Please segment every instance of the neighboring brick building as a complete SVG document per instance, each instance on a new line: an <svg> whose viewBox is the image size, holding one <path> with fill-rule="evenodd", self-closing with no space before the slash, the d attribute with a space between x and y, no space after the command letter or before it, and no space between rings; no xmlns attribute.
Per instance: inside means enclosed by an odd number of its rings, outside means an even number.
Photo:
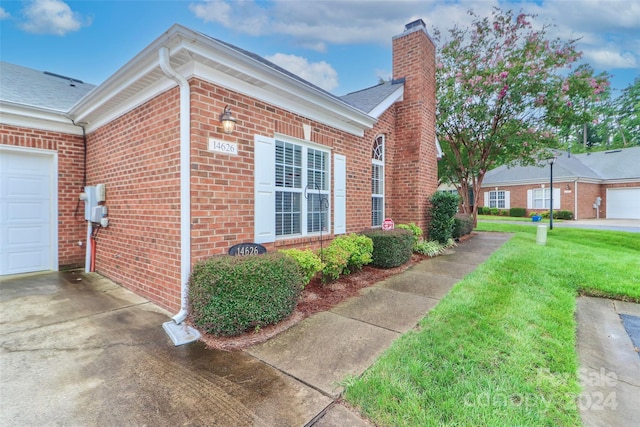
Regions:
<svg viewBox="0 0 640 427"><path fill-rule="evenodd" d="M2 206L19 206L12 219L2 216L2 275L86 264L94 257L97 272L171 310L185 308L181 294L194 262L226 251L239 242L259 242L270 250L286 247L318 247L321 239L329 241L338 235L377 226L387 217L427 227L428 198L437 187L437 156L435 138L435 47L419 19L393 39L393 80L338 98L256 55L176 24L100 86L3 63L0 111ZM109 226L87 225L79 195L85 185L105 184ZM233 133L224 134L219 118L227 105L237 121ZM48 198L12 183L19 177L24 185L37 177ZM33 239L13 241L10 235L34 229ZM86 248L92 233L97 244L92 258ZM37 171L24 171L39 157L44 159ZM66 102L61 105L47 105L59 92ZM32 210L49 212L47 218L31 218ZM35 84L39 90L26 93ZM19 261L38 258L38 262Z"/></svg>
<svg viewBox="0 0 640 427"><path fill-rule="evenodd" d="M595 218L618 219L640 219L640 147L582 154L559 153L553 166L553 210L567 210L573 212L575 219L591 219ZM546 163L540 166L516 167L501 166L488 172L485 176L482 187L481 206L508 209L512 207L526 208L529 213L549 211L550 201L550 166Z"/></svg>

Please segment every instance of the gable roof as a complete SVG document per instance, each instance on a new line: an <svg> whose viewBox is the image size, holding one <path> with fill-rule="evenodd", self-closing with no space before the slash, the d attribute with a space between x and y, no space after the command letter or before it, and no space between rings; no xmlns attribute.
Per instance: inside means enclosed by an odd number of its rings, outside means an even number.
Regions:
<svg viewBox="0 0 640 427"><path fill-rule="evenodd" d="M9 103L14 103L57 112L67 112L81 99L93 89L95 85L85 83L77 79L48 72L44 72L5 62L0 61L0 100Z"/></svg>
<svg viewBox="0 0 640 427"><path fill-rule="evenodd" d="M341 96L340 99L364 112L377 117L393 103L402 99L405 79L401 79L387 81L374 86L357 91ZM382 109L380 113L374 112L374 110L379 110ZM381 105L386 107L379 108Z"/></svg>
<svg viewBox="0 0 640 427"><path fill-rule="evenodd" d="M640 181L640 147L633 147L624 149L599 152L575 154L558 153L556 162L553 169L554 180L565 181L584 180L597 182L619 180ZM539 166L511 166L503 165L487 172L483 181L482 187L504 185L513 185L546 182L550 179L549 166L543 161Z"/></svg>

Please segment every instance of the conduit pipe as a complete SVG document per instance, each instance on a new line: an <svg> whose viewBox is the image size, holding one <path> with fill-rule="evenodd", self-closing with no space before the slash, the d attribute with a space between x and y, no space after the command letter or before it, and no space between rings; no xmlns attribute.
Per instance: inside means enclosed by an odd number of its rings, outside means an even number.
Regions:
<svg viewBox="0 0 640 427"><path fill-rule="evenodd" d="M159 64L164 74L178 84L180 91L180 213L180 229L181 273L180 277L181 283L181 307L179 312L172 318L176 324L180 324L186 319L188 312L188 281L191 267L190 210L190 97L189 83L186 78L172 68L170 63L169 50L166 46L159 49Z"/></svg>

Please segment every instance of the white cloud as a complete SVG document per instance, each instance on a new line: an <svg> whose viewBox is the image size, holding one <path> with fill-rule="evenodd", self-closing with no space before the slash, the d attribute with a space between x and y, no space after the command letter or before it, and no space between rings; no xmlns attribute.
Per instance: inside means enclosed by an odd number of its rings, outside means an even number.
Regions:
<svg viewBox="0 0 640 427"><path fill-rule="evenodd" d="M70 7L64 2L60 0L33 0L27 4L23 12L27 20L20 25L25 31L38 34L52 34L61 36L66 34L66 33L79 30L82 26L90 24L89 20L83 22L82 17L77 13L72 11Z"/></svg>
<svg viewBox="0 0 640 427"><path fill-rule="evenodd" d="M310 62L305 58L299 56L280 53L276 53L275 55L267 56L266 59L304 79L327 91L330 91L338 87L338 76L336 70L329 64L324 61L316 62Z"/></svg>
<svg viewBox="0 0 640 427"><path fill-rule="evenodd" d="M617 68L636 68L640 66L636 57L629 52L621 52L614 50L607 50L605 49L595 50L586 51L584 56L590 64L606 65L606 69Z"/></svg>
<svg viewBox="0 0 640 427"><path fill-rule="evenodd" d="M10 18L10 15L4 8L0 7L0 20L2 20Z"/></svg>

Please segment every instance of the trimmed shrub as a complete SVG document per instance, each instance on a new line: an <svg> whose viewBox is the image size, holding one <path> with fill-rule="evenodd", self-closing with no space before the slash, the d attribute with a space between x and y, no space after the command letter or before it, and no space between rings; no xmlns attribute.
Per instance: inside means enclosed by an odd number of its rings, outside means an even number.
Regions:
<svg viewBox="0 0 640 427"><path fill-rule="evenodd" d="M421 240L422 235L423 237L423 232L421 228L414 223L412 222L413 223L405 224L400 224L396 225L396 229L397 228L408 230L412 232L414 240L414 248Z"/></svg>
<svg viewBox="0 0 640 427"><path fill-rule="evenodd" d="M478 207L477 212L478 215L485 215L489 214L489 208L480 206L482 207Z"/></svg>
<svg viewBox="0 0 640 427"><path fill-rule="evenodd" d="M471 233L473 229L474 223L473 216L466 214L455 214L454 219L453 238L456 239Z"/></svg>
<svg viewBox="0 0 640 427"><path fill-rule="evenodd" d="M339 245L334 245L332 244L320 251L319 254L324 264L322 271L324 281L327 278L334 280L339 278L347 268L351 253Z"/></svg>
<svg viewBox="0 0 640 427"><path fill-rule="evenodd" d="M408 262L411 257L413 250L413 235L410 231L397 228L398 229L384 231L379 229L366 230L362 233L371 239L373 243L372 265L382 268L390 268L399 266Z"/></svg>
<svg viewBox="0 0 640 427"><path fill-rule="evenodd" d="M295 260L280 253L270 253L264 255L243 257L217 256L198 263L194 266L189 282L189 294L191 318L195 326L208 333L218 336L231 336L240 334L248 330L259 328L282 321L292 313L303 288L303 277Z"/></svg>
<svg viewBox="0 0 640 427"><path fill-rule="evenodd" d="M334 239L330 246L338 246L349 252L349 257L347 263L348 269L361 269L363 265L369 264L372 260L373 244L372 240L366 236L359 234L353 233L349 235L342 235ZM351 273L347 269L346 274Z"/></svg>
<svg viewBox="0 0 640 427"><path fill-rule="evenodd" d="M429 239L437 241L441 243L445 243L452 238L454 222L453 218L457 211L460 198L457 194L441 192L435 192L429 200L431 204L431 220L429 224Z"/></svg>
<svg viewBox="0 0 640 427"><path fill-rule="evenodd" d="M508 217L510 215L510 211L506 209L500 209L498 214L499 216L503 216Z"/></svg>
<svg viewBox="0 0 640 427"><path fill-rule="evenodd" d="M510 208L509 212L509 216L514 217L526 217L526 209L524 208L512 207L514 208Z"/></svg>
<svg viewBox="0 0 640 427"><path fill-rule="evenodd" d="M304 286L306 286L316 274L322 270L324 266L319 256L309 249L303 250L297 249L283 249L278 251L295 260L299 267L304 278Z"/></svg>
<svg viewBox="0 0 640 427"><path fill-rule="evenodd" d="M492 215L498 215L499 213L499 209L497 208L489 208L489 214Z"/></svg>
<svg viewBox="0 0 640 427"><path fill-rule="evenodd" d="M556 213L554 210L554 218L562 219L567 220L572 220L573 218L573 212L566 210L561 210Z"/></svg>

